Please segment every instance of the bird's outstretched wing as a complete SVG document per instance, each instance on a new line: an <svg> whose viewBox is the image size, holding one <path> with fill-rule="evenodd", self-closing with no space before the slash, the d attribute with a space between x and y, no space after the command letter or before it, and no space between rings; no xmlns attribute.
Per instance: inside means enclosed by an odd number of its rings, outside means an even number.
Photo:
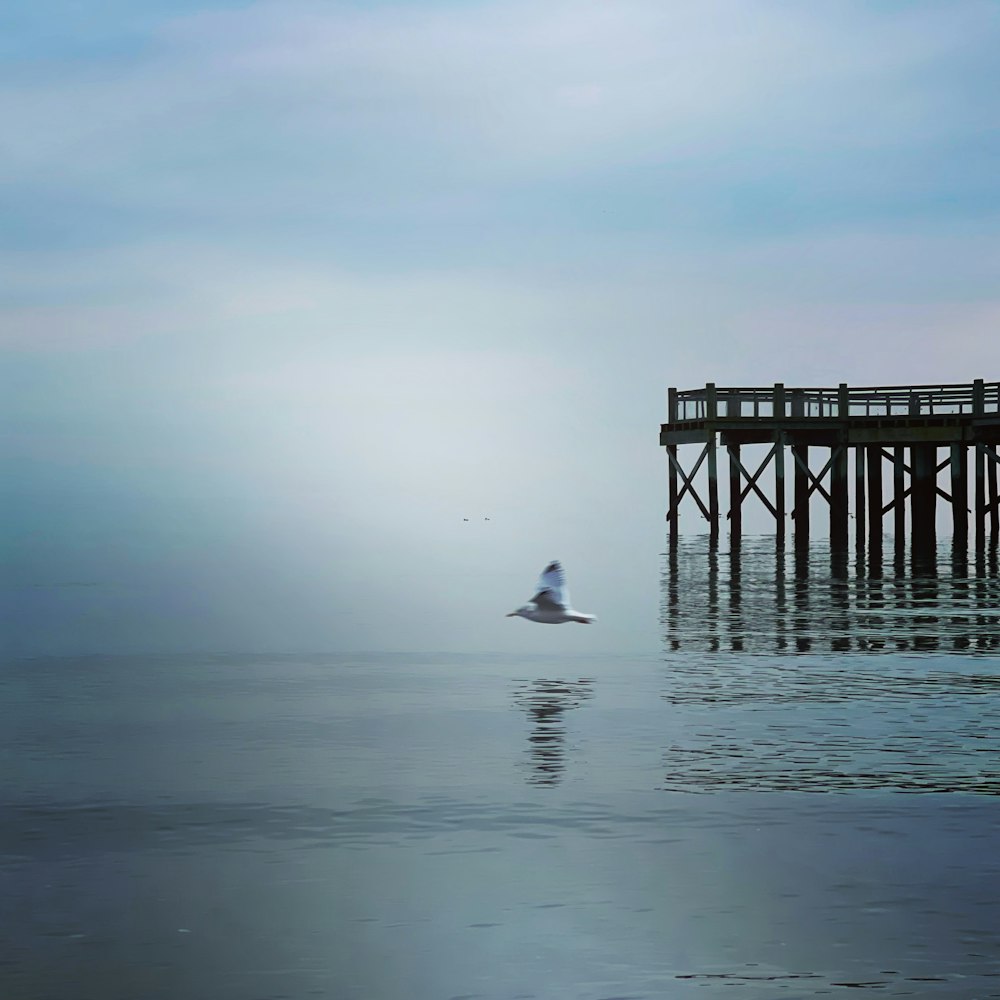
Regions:
<svg viewBox="0 0 1000 1000"><path fill-rule="evenodd" d="M566 586L564 570L558 560L552 560L541 573L536 594L531 600L542 610L565 610L569 608L570 604L569 594Z"/></svg>

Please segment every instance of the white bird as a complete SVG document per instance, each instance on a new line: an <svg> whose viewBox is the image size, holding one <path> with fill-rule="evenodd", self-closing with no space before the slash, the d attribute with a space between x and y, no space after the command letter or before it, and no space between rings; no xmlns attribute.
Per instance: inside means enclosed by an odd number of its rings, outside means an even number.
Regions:
<svg viewBox="0 0 1000 1000"><path fill-rule="evenodd" d="M506 615L508 617L521 617L538 623L557 624L568 622L575 622L586 624L596 621L596 616L575 611L571 608L569 593L566 587L564 570L558 560L552 560L541 573L536 593L529 603Z"/></svg>

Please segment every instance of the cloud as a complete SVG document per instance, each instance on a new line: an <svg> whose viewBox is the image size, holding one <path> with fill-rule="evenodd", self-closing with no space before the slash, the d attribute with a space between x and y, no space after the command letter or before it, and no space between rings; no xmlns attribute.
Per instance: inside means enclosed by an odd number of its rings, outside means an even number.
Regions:
<svg viewBox="0 0 1000 1000"><path fill-rule="evenodd" d="M972 7L951 18L925 10L891 17L853 5L849 16L765 4L715 0L697 5L631 0L617 3L556 1L541 8L530 3L354 8L345 5L259 4L246 11L196 16L174 24L169 35L182 51L194 52L221 77L305 100L299 107L306 123L343 126L359 119L368 127L406 130L408 123L441 127L431 138L463 135L479 140L494 155L520 162L530 154L532 172L549 160L602 146L629 155L652 128L669 149L671 127L692 127L703 138L749 114L768 131L819 125L812 138L823 139L824 115L867 110L837 142L851 144L875 137L880 115L927 132L952 128L955 120L930 122L923 115L934 95L911 85L938 61L967 46Z"/></svg>
<svg viewBox="0 0 1000 1000"><path fill-rule="evenodd" d="M144 58L79 66L63 73L9 80L0 97L5 125L1 174L9 183L86 188L97 212L112 205L181 216L184 225L197 228L199 214L234 227L242 219L315 218L348 226L401 217L491 219L498 192L521 200L556 183L648 167L662 173L659 184L697 193L752 176L791 178L808 186L810 172L835 189L845 164L867 165L866 184L885 191L907 167L895 158L932 150L978 129L984 110L974 74L954 74L957 59L985 67L992 22L980 4L886 12L851 3L834 9L715 0L695 5L644 0L559 0L542 6L520 2L368 6L283 2L189 15L161 23Z"/></svg>

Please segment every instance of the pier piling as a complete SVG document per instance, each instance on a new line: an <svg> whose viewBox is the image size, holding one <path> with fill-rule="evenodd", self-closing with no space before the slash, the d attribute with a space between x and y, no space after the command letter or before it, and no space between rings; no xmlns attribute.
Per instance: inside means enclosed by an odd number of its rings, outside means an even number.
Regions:
<svg viewBox="0 0 1000 1000"><path fill-rule="evenodd" d="M955 545L963 551L967 548L968 538L968 476L966 448L958 443L951 443L950 448L950 469L952 504L952 528Z"/></svg>
<svg viewBox="0 0 1000 1000"><path fill-rule="evenodd" d="M868 520L869 548L873 550L876 546L881 547L883 506L882 469L883 457L881 448L869 445L864 448L857 448L858 455L865 453L867 460ZM859 512L858 517L860 523L861 517Z"/></svg>
<svg viewBox="0 0 1000 1000"><path fill-rule="evenodd" d="M793 442L791 446L794 469L794 503L793 507L794 529L794 539L796 546L808 546L810 524L809 511L808 445L804 443Z"/></svg>

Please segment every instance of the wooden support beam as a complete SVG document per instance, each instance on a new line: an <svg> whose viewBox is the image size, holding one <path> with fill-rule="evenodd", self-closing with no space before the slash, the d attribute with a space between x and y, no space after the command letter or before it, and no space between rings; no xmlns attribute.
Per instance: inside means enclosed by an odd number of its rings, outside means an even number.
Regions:
<svg viewBox="0 0 1000 1000"><path fill-rule="evenodd" d="M791 448L793 459L793 502L794 540L797 547L808 546L809 530L809 497L808 466L808 446L800 443L792 443Z"/></svg>
<svg viewBox="0 0 1000 1000"><path fill-rule="evenodd" d="M679 514L677 445L667 445L668 463L669 506L667 517L669 528L669 537L671 546L675 546L678 540L679 532Z"/></svg>
<svg viewBox="0 0 1000 1000"><path fill-rule="evenodd" d="M774 449L775 463L775 508L776 530L776 544L779 549L785 548L785 518L786 514L785 503L785 471L784 434L779 431Z"/></svg>
<svg viewBox="0 0 1000 1000"><path fill-rule="evenodd" d="M873 552L877 544L881 549L883 507L882 502L882 449L874 447L865 448L867 455L868 507L868 519L869 547Z"/></svg>
<svg viewBox="0 0 1000 1000"><path fill-rule="evenodd" d="M911 488L911 550L915 556L923 558L931 555L936 548L936 448L932 445L921 444L911 446L912 483Z"/></svg>
<svg viewBox="0 0 1000 1000"><path fill-rule="evenodd" d="M729 457L729 483L730 505L729 516L731 538L735 540L741 538L742 520L741 513L742 507L741 481L740 445L728 445Z"/></svg>
<svg viewBox="0 0 1000 1000"><path fill-rule="evenodd" d="M710 539L717 541L719 533L719 510L718 487L717 452L715 434L706 446L708 458L708 514Z"/></svg>
<svg viewBox="0 0 1000 1000"><path fill-rule="evenodd" d="M985 548L985 517L986 499L985 476L985 444L978 441L975 445L975 479L973 508L975 520L975 546L979 553Z"/></svg>
<svg viewBox="0 0 1000 1000"><path fill-rule="evenodd" d="M977 553L982 553L985 549L985 504L986 500L985 473L986 456L984 443L978 440L975 444L975 478L973 507L975 520L975 545ZM985 411L985 385L983 380L978 379L973 382L972 401L973 419L984 416Z"/></svg>
<svg viewBox="0 0 1000 1000"><path fill-rule="evenodd" d="M716 387L714 383L707 383L706 388L706 417L709 422L711 436L707 445L708 453L709 528L710 540L717 542L719 534L718 470L717 465L716 430L714 425L717 415L717 406Z"/></svg>
<svg viewBox="0 0 1000 1000"><path fill-rule="evenodd" d="M830 534L831 546L835 549L845 549L847 545L848 527L848 458L846 445L839 444L831 448L830 521Z"/></svg>
<svg viewBox="0 0 1000 1000"><path fill-rule="evenodd" d="M962 551L966 551L968 540L968 484L967 455L964 443L955 443L950 446L951 505L952 510L953 538L956 549L960 547Z"/></svg>
<svg viewBox="0 0 1000 1000"><path fill-rule="evenodd" d="M989 445L986 452L987 456L993 460L988 464L987 474L991 545L996 546L1000 537L1000 507L998 507L997 455L995 446Z"/></svg>
<svg viewBox="0 0 1000 1000"><path fill-rule="evenodd" d="M777 549L783 549L785 544L785 516L786 512L785 487L785 433L779 429L776 433L775 444L775 489L776 545ZM786 412L785 388L783 383L775 383L774 389L773 412L776 419L784 419Z"/></svg>
<svg viewBox="0 0 1000 1000"><path fill-rule="evenodd" d="M856 547L859 551L864 550L866 523L865 482L865 460L866 456L865 449L861 447L855 447L855 535Z"/></svg>
<svg viewBox="0 0 1000 1000"><path fill-rule="evenodd" d="M901 546L904 542L906 528L904 494L904 447L897 446L893 450L893 477L894 531L897 547Z"/></svg>

